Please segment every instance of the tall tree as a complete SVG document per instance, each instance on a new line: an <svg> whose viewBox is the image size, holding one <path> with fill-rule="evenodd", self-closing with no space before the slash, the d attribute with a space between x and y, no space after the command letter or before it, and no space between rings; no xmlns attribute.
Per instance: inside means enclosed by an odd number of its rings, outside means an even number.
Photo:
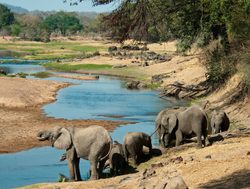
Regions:
<svg viewBox="0 0 250 189"><path fill-rule="evenodd" d="M0 29L6 26L7 26L11 25L14 21L14 14L5 6L1 4L0 5Z"/></svg>
<svg viewBox="0 0 250 189"><path fill-rule="evenodd" d="M80 23L79 19L74 15L72 13L68 13L60 11L61 12L58 12L45 18L44 22L43 23L44 28L48 30L50 33L53 32L60 31L63 36L64 36L68 33L66 32L75 33L83 29L83 27Z"/></svg>

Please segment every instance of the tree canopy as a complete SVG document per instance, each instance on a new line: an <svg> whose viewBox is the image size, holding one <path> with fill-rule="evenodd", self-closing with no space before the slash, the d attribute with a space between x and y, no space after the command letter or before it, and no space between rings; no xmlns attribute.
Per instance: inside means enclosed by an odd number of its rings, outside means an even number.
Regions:
<svg viewBox="0 0 250 189"><path fill-rule="evenodd" d="M211 40L220 38L223 45L226 47L229 41L236 37L240 38L249 37L250 33L249 25L250 26L250 0L163 0L125 0L121 1L115 0L92 0L94 6L104 4L115 2L120 2L120 6L104 18L104 21L107 27L110 31L111 36L115 36L120 41L130 38L148 40L165 40L170 38L179 39L181 48L186 49L190 47L194 42L198 42L201 45L207 45ZM64 0L65 2L69 2L73 5L82 2L84 3L87 0Z"/></svg>
<svg viewBox="0 0 250 189"><path fill-rule="evenodd" d="M11 13L9 9L5 6L1 4L0 5L0 29L6 26L7 26L11 25L14 21L14 17L13 13Z"/></svg>
<svg viewBox="0 0 250 189"><path fill-rule="evenodd" d="M64 34L64 36L68 33L66 32L73 33L73 34L83 29L83 27L80 23L80 21L76 16L71 13L68 13L60 11L61 12L58 12L45 18L44 22L43 20L43 25L46 30L51 33L51 32L60 31L63 36Z"/></svg>

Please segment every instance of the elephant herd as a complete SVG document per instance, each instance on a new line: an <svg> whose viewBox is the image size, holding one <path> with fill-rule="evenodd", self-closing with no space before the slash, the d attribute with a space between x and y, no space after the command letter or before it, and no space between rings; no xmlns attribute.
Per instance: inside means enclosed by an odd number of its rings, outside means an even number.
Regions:
<svg viewBox="0 0 250 189"><path fill-rule="evenodd" d="M128 167L129 156L132 159L134 164L138 164L144 155L143 150L144 146L148 148L149 156L152 156L152 149L151 136L142 132L129 132L123 137L123 145L116 141L113 143L112 139L107 130L100 126L93 125L86 128L82 128L70 127L72 128L56 127L48 132L48 130L40 131L37 135L37 139L41 141L48 140L54 148L66 150L66 153L62 156L61 160L67 160L68 167L70 175L70 180L75 181L81 181L79 166L80 157L90 161L90 179L92 180L99 179L105 166L109 165L112 175L117 175L123 172ZM208 122L208 117L205 111L199 106L195 105L190 107L170 108L162 110L157 116L155 122L155 131L158 135L160 145L164 147L169 147L175 141L176 146L183 144L184 140L193 136L197 136L197 147L201 148L206 146L206 141L207 135L210 130L215 134L222 131L226 131L229 127L229 120L225 112L221 111L215 111L211 114L211 118Z"/></svg>

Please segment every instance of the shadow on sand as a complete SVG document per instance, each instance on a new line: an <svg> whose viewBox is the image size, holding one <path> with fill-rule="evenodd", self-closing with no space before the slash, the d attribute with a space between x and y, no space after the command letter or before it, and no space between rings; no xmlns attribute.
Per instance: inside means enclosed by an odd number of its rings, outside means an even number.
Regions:
<svg viewBox="0 0 250 189"><path fill-rule="evenodd" d="M233 173L232 174L221 178L217 180L214 180L199 186L199 188L206 189L232 189L249 188L250 186L250 170L244 169Z"/></svg>

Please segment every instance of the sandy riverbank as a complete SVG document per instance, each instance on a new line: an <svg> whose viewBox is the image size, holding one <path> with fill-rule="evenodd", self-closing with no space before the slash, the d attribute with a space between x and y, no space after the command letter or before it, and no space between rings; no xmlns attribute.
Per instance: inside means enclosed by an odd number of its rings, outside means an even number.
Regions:
<svg viewBox="0 0 250 189"><path fill-rule="evenodd" d="M42 105L56 100L56 91L69 85L66 83L61 83L50 81L36 80L32 80L17 78L8 78L0 77L0 95L1 93L0 102L0 135L2 140L0 142L0 153L8 153L20 151L47 144L37 141L36 136L37 132L44 129L49 129L55 126L69 126L73 125L79 127L85 127L91 125L100 125L111 131L117 126L121 124L125 124L125 122L100 121L90 120L76 120L72 121L60 119L49 118L42 114L41 107Z"/></svg>
<svg viewBox="0 0 250 189"><path fill-rule="evenodd" d="M192 146L183 150L169 150L163 156L152 159L148 162L139 166L139 172L135 174L125 175L109 179L74 183L68 183L40 184L30 187L33 188L107 188L111 189L115 188L128 189L143 187L148 188L153 188L171 175L182 175L187 184L191 188L246 188L250 187L249 179L250 171L249 169L250 165L249 157L250 141L249 137L234 138L215 143L211 146L198 150ZM37 131L44 129L48 129L58 125L66 126L67 125L86 126L92 124L99 124L110 130L121 123L113 122L84 120L70 121L60 119L46 118L42 113L40 109L41 105L55 100L56 91L65 85L53 82L43 83L39 79L35 85L26 85L26 79L20 79L10 78L15 83L12 87L8 87L8 81L0 79L1 84L5 81L7 86L0 86L2 92L6 98L8 103L0 108L0 136L4 139L0 141L0 153L14 152L46 144L39 143L35 138ZM145 66L135 65L131 63L132 59L120 60L115 57L97 57L71 62L68 63L73 64L94 63L99 64L103 63L112 65L121 64L127 64L126 72L118 72L114 68L114 73L118 75L122 73L121 75L138 77L137 73L150 80L153 75L167 73L169 76L163 79L163 87L176 81L184 83L186 85L198 84L206 79L205 75L206 70L200 60L199 54L191 54L187 56L174 55L173 41L172 43L156 44L149 45L150 50L158 52L167 52L173 55L170 61ZM210 108L222 107L228 114L233 126L249 126L250 120L250 101L248 97L238 102L230 101L237 97L237 92L241 79L240 75L235 75L221 88L217 90L202 100L210 100ZM16 99L20 107L10 106ZM144 179L145 169L152 170ZM153 163L160 165L154 170L151 169ZM41 94L36 101L34 97ZM22 105L21 101L29 104L27 105ZM20 86L24 87L20 90ZM5 103L4 99L1 103Z"/></svg>

